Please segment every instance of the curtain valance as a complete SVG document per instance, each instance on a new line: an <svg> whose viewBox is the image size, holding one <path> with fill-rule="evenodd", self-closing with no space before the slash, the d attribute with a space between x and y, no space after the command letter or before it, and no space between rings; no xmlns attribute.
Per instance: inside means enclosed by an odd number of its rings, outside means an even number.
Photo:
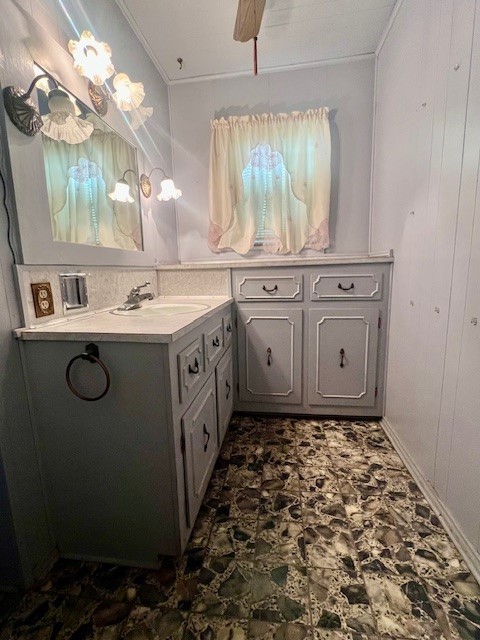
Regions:
<svg viewBox="0 0 480 640"><path fill-rule="evenodd" d="M239 116L215 119L211 124L212 131L210 155L210 220L209 243L211 250L217 252L232 249L241 254L245 254L253 247L261 222L268 231L263 250L274 253L297 253L304 248L320 250L329 246L328 224L331 174L330 165L331 147L328 108L320 108L301 112ZM266 178L265 162L259 163L258 158L261 154L270 164L270 174ZM264 216L262 223L259 206L263 206Z"/></svg>

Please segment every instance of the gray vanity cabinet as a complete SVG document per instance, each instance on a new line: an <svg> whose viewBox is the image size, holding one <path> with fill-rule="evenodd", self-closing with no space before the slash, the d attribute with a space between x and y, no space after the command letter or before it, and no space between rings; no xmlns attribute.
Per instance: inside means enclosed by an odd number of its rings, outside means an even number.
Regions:
<svg viewBox="0 0 480 640"><path fill-rule="evenodd" d="M219 452L219 435L223 438L231 413L231 395L226 399L227 380L231 386L231 348L223 347L224 331L234 340L234 331L226 331L224 320L232 329L231 308L229 303L209 314L178 335L151 333L123 341L107 334L94 337L87 331L83 339L76 333L66 341L63 336L22 342L39 452L44 472L44 483L55 540L61 557L152 567L157 567L159 554L179 555L185 549ZM85 402L72 394L65 381L66 368L71 359L78 356L92 339L99 347L100 357L111 372L111 388L99 402ZM80 359L72 369L72 381L86 395L95 395L105 384L103 372L92 363Z"/></svg>
<svg viewBox="0 0 480 640"><path fill-rule="evenodd" d="M242 306L238 311L238 337L239 397L240 401L263 403L301 404L302 399L302 310L296 309L259 306Z"/></svg>
<svg viewBox="0 0 480 640"><path fill-rule="evenodd" d="M309 315L308 404L313 405L374 407L376 398L376 381L379 310L364 308L347 309L341 308L326 308L324 309L310 309Z"/></svg>
<svg viewBox="0 0 480 640"><path fill-rule="evenodd" d="M370 258L364 260L322 264L268 268L241 268L232 270L232 291L237 303L238 325L237 344L238 390L235 407L237 411L319 415L379 416L383 415L383 401L390 267L387 261Z"/></svg>

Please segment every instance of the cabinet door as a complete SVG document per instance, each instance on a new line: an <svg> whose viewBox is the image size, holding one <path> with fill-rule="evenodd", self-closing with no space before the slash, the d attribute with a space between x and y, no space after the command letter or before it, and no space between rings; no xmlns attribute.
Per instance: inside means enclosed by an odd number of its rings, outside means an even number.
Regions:
<svg viewBox="0 0 480 640"><path fill-rule="evenodd" d="M218 435L219 445L221 445L229 424L233 409L233 377L232 352L230 348L224 355L216 368L216 387L217 403L218 425Z"/></svg>
<svg viewBox="0 0 480 640"><path fill-rule="evenodd" d="M358 309L335 309L309 310L309 336L308 399L310 405L362 406L369 407L374 406L376 394L375 387L376 375L378 326L379 311L375 309L356 308Z"/></svg>
<svg viewBox="0 0 480 640"><path fill-rule="evenodd" d="M219 320L218 324L205 334L205 344L206 366L208 368L212 366L220 357L223 350L223 320Z"/></svg>
<svg viewBox="0 0 480 640"><path fill-rule="evenodd" d="M287 403L296 404L301 403L302 341L302 310L251 308L242 307L238 312L239 333L238 338L239 360L239 399L243 401L269 403Z"/></svg>
<svg viewBox="0 0 480 640"><path fill-rule="evenodd" d="M215 380L213 374L182 418L182 424L184 443L184 454L186 489L188 507L187 519L189 526L193 525L210 478L211 473L218 453L217 419L216 410Z"/></svg>

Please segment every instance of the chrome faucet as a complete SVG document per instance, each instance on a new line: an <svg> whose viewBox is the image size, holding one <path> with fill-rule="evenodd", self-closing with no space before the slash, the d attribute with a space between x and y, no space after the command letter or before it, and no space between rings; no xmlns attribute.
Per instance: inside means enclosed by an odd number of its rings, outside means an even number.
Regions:
<svg viewBox="0 0 480 640"><path fill-rule="evenodd" d="M154 295L150 292L144 293L140 293L140 289L145 287L151 284L148 280L143 284L132 288L129 294L125 303L118 307L118 310L128 311L140 308L140 302L146 299L153 300Z"/></svg>

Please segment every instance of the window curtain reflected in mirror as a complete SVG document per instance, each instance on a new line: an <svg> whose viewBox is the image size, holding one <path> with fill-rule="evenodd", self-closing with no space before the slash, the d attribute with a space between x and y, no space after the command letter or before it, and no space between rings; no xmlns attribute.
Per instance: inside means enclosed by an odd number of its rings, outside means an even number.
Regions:
<svg viewBox="0 0 480 640"><path fill-rule="evenodd" d="M137 197L134 203L121 203L113 201L106 195L113 190L118 179L127 168L137 169L135 149L129 145L115 132L94 117L95 129L89 139L79 144L70 144L43 136L43 146L47 185L54 240L130 250L143 250L141 223L139 209L138 190L134 174L127 174L132 191Z"/></svg>

